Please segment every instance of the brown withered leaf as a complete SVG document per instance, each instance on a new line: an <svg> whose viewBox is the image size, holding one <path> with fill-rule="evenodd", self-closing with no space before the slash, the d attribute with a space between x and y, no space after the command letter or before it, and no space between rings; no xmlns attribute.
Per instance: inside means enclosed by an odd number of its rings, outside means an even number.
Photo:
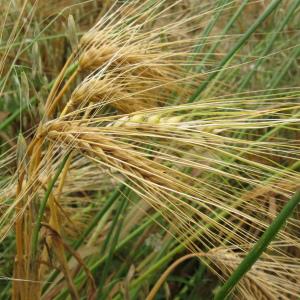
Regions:
<svg viewBox="0 0 300 300"><path fill-rule="evenodd" d="M9 114L9 112L1 111L0 112L0 122L4 121Z"/></svg>

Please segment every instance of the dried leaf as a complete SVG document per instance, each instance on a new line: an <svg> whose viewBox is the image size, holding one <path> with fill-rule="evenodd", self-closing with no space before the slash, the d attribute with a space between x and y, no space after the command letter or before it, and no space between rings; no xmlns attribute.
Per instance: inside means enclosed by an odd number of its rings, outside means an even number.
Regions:
<svg viewBox="0 0 300 300"><path fill-rule="evenodd" d="M4 121L9 114L9 112L1 111L0 112L0 122Z"/></svg>

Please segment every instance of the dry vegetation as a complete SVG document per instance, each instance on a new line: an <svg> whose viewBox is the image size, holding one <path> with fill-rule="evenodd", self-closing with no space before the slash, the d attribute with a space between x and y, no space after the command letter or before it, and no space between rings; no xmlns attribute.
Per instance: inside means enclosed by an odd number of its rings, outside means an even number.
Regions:
<svg viewBox="0 0 300 300"><path fill-rule="evenodd" d="M183 0L104 1L56 0L0 0L0 290L0 299L168 299L212 299L260 238L299 187L300 172L299 95L299 21L300 1L217 0L213 1ZM300 211L297 205L286 223L254 265L237 284L230 295L235 299L298 299L300 295Z"/></svg>

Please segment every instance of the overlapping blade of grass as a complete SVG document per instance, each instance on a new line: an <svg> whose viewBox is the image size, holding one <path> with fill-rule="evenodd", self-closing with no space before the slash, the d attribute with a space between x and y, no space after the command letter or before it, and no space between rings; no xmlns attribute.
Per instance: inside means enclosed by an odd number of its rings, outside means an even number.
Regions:
<svg viewBox="0 0 300 300"><path fill-rule="evenodd" d="M218 74L218 72L222 70L226 65L246 42L249 38L255 31L265 20L277 7L281 2L281 0L273 0L269 5L264 12L259 18L257 18L253 25L249 28L237 42L225 56L218 65L217 70L211 72L207 79L198 87L192 96L189 101L192 102L196 100L202 92L209 84Z"/></svg>
<svg viewBox="0 0 300 300"><path fill-rule="evenodd" d="M55 175L51 181L50 182L47 190L40 206L35 226L33 233L32 239L31 250L31 254L34 260L37 258L35 258L36 254L38 245L38 237L40 229L42 225L41 224L49 197L52 192L53 188L63 169L70 154L69 152L64 158Z"/></svg>
<svg viewBox="0 0 300 300"><path fill-rule="evenodd" d="M227 7L231 2L232 1L224 0L219 0L216 5L216 9L214 11L210 21L209 22L205 27L199 41L198 46L197 44L194 50L195 54L203 52L201 51L204 47L211 32L218 21L223 12L225 11ZM210 53L210 52L201 60L201 64L204 64ZM225 35L227 31L230 27L231 26L231 22L229 22L228 28L223 30L225 31L221 33ZM201 66L197 67L197 71L201 71L200 67ZM210 48L211 52L213 51L213 47Z"/></svg>
<svg viewBox="0 0 300 300"><path fill-rule="evenodd" d="M124 215L125 210L128 205L128 200L125 198L130 197L125 189L124 194L125 197L121 198L120 203L113 221L111 227L103 244L103 246L100 252L103 255L106 251L108 254L108 256L101 273L98 285L97 293L97 297L102 299L106 299L109 290L105 289L104 286L105 282L110 270L112 264L113 254L115 251L119 237L121 229L123 225ZM107 246L110 244L110 247Z"/></svg>
<svg viewBox="0 0 300 300"><path fill-rule="evenodd" d="M228 34L228 32L235 23L243 11L247 4L248 4L249 0L244 0L240 5L231 18L226 23L224 30L220 33L220 37L213 44L201 61L199 66L196 67L196 71L200 72L202 71L205 64L208 60L215 52L223 38ZM215 24L216 23L218 18L216 17L214 20L213 24ZM197 48L195 52L201 52L199 51L202 50ZM221 13L223 11L220 11L220 15ZM206 27L209 28L209 26Z"/></svg>
<svg viewBox="0 0 300 300"><path fill-rule="evenodd" d="M283 61L278 70L274 74L268 85L268 88L272 89L276 88L286 75L289 70L293 64L297 64L297 58L299 57L300 51L300 47L297 45L293 50L290 56L287 57L286 60Z"/></svg>
<svg viewBox="0 0 300 300"><path fill-rule="evenodd" d="M116 190L111 193L102 209L99 209L98 213L94 216L93 220L91 220L90 224L86 227L84 231L80 236L74 243L73 245L73 249L76 250L81 246L84 241L91 233L95 228L97 225L101 220L105 214L118 198L120 195L120 189L122 193L124 192L124 187L120 187L120 188L121 189L116 188ZM60 272L57 271L53 272L49 277L48 282L44 285L43 290L45 293L49 287L59 274L59 273Z"/></svg>
<svg viewBox="0 0 300 300"><path fill-rule="evenodd" d="M262 52L260 53L260 57L254 64L254 65L249 72L243 79L239 86L238 91L242 91L247 85L264 60L266 55L270 52L276 40L281 32L284 28L284 27L288 25L290 20L295 14L296 11L300 4L300 1L294 1L292 2L291 2L285 16L280 23L279 23L270 37L268 38L267 43L264 47ZM273 84L277 85L277 82Z"/></svg>

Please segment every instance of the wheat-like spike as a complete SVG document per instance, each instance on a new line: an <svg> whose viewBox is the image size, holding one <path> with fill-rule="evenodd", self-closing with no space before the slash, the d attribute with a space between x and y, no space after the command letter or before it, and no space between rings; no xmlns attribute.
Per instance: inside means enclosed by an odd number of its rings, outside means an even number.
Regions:
<svg viewBox="0 0 300 300"><path fill-rule="evenodd" d="M166 174L175 172L167 168L163 172L164 176L154 176L155 172L148 167L149 171L147 171L147 167L154 163L143 161L147 157L141 156L134 149L130 149L129 145L116 144L116 140L106 136L100 135L101 129L83 127L77 128L68 126L67 124L55 125L51 124L52 129L48 129L48 137L55 140L61 136L61 141L65 141L67 143L77 144L76 148L86 151L89 157L98 157L97 161L102 160L104 164L112 166L124 174L130 175L133 170L140 172L140 176L132 174L134 180L142 180L145 184L150 184L150 181L154 183L154 187L157 184L164 184L166 188L171 188L169 189L179 194L185 191L184 196L187 198L189 193L193 193L182 181L179 185L177 190L174 179L168 179ZM244 178L240 177L238 179L249 183L249 178ZM158 172L158 167L163 168L163 165L152 165ZM181 173L175 174L171 177L175 179L178 175L185 176ZM259 181L253 181L253 184L259 186ZM185 214L180 213L182 218L184 219ZM141 117L139 114L137 119L141 121ZM233 210L228 207L225 209L229 209L233 214ZM133 127L128 127L128 129L137 129ZM166 158L167 160L171 160L171 156ZM202 197L201 201L207 202ZM207 203L212 204L211 199ZM173 134L167 138L172 138ZM225 208L224 203L221 207ZM193 140L196 138L193 134ZM180 160L177 159L177 165ZM101 143L97 143L98 139ZM294 177L294 173L290 178ZM123 127L116 127L121 129ZM205 142L201 142L205 145ZM227 176L231 176L229 173ZM184 141L187 142L186 138Z"/></svg>
<svg viewBox="0 0 300 300"><path fill-rule="evenodd" d="M191 96L190 91L196 80L201 78L201 74L192 71L186 78L186 70L189 64L192 49L193 41L187 37L185 40L161 42L161 34L169 36L174 29L192 20L189 19L181 22L176 21L158 29L152 29L147 26L148 22L152 22L151 9L155 12L160 6L156 4L146 13L150 16L141 24L132 19L131 15L125 17L122 23L100 22L82 37L79 48L79 67L82 72L92 72L74 92L69 101L65 112L69 112L79 104L84 105L90 102L98 102L102 105L110 103L119 110L125 112L131 112L164 104L166 100L175 95L187 98ZM136 10L144 14L144 7L137 5ZM128 22L128 27L123 24ZM156 99L152 95L156 93Z"/></svg>

